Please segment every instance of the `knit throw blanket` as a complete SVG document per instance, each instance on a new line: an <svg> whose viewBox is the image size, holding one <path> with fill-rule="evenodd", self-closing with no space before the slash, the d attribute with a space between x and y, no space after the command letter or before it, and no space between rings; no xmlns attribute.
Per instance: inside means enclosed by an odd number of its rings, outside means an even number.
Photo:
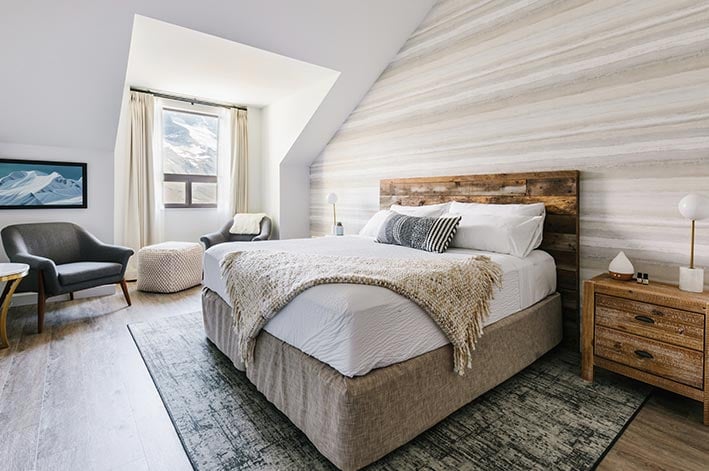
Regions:
<svg viewBox="0 0 709 471"><path fill-rule="evenodd" d="M332 256L256 250L230 253L223 259L221 267L233 308L234 326L239 339L240 356L246 367L253 358L256 338L268 321L299 294L316 285L338 283L361 284L379 286L389 289L413 301L431 316L453 345L454 353L454 371L463 376L465 367L471 368L471 356L477 341L482 334L484 320L487 316L494 286L501 284L502 271L498 264L483 256L452 260L365 258Z"/></svg>

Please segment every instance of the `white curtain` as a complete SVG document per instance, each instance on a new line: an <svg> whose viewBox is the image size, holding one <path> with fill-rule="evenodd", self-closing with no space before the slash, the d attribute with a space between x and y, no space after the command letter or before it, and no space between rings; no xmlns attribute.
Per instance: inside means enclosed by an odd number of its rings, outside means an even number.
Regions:
<svg viewBox="0 0 709 471"><path fill-rule="evenodd" d="M230 165L230 183L229 208L231 214L248 212L248 146L247 123L247 111L240 109L231 109L231 140Z"/></svg>
<svg viewBox="0 0 709 471"><path fill-rule="evenodd" d="M130 91L130 139L127 174L127 190L125 194L125 203L123 231L123 243L136 251L145 246L160 242L162 238L162 212L160 207L161 197L160 175L161 171L158 159L155 158L158 144L154 138L154 130L161 121L155 112L155 98L150 94ZM135 278L135 266L133 262L128 269L128 278ZM134 262L138 257L132 257L130 261Z"/></svg>

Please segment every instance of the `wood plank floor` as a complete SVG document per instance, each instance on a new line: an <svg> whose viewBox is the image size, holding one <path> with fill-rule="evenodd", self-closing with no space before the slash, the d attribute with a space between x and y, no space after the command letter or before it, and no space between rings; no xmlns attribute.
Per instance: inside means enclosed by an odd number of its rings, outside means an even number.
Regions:
<svg viewBox="0 0 709 471"><path fill-rule="evenodd" d="M11 308L9 325L12 348L0 351L0 469L15 470L190 470L190 465L149 375L126 327L128 323L200 310L200 288L172 295L158 295L139 292L130 284L133 307L125 307L122 295L53 303L49 305L45 331L37 335L34 306ZM655 392L600 465L599 470L705 470L709 468L709 428L701 425L701 404L664 392Z"/></svg>

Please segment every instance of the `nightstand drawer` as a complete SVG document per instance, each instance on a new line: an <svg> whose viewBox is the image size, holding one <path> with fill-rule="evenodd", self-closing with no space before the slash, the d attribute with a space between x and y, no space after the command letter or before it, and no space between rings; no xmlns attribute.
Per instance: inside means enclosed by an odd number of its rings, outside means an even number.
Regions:
<svg viewBox="0 0 709 471"><path fill-rule="evenodd" d="M657 305L606 295L596 294L595 304L596 308L595 317L596 325L599 325L660 341L701 351L704 347L704 315Z"/></svg>
<svg viewBox="0 0 709 471"><path fill-rule="evenodd" d="M594 343L595 355L622 364L674 381L688 385L699 389L703 389L703 353L693 350L645 338L597 325L595 329L595 338Z"/></svg>

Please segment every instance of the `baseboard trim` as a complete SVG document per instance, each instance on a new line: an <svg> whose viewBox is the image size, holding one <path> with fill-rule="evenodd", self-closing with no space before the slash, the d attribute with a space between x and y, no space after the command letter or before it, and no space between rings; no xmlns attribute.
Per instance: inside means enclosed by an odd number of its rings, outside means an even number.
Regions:
<svg viewBox="0 0 709 471"><path fill-rule="evenodd" d="M74 300L79 299L98 296L106 296L116 294L116 285L106 285L75 292L74 295ZM25 293L18 293L13 296L11 306L20 306L37 304L37 293L27 292ZM47 299L48 302L61 301L69 300L69 295L67 294L53 297Z"/></svg>

